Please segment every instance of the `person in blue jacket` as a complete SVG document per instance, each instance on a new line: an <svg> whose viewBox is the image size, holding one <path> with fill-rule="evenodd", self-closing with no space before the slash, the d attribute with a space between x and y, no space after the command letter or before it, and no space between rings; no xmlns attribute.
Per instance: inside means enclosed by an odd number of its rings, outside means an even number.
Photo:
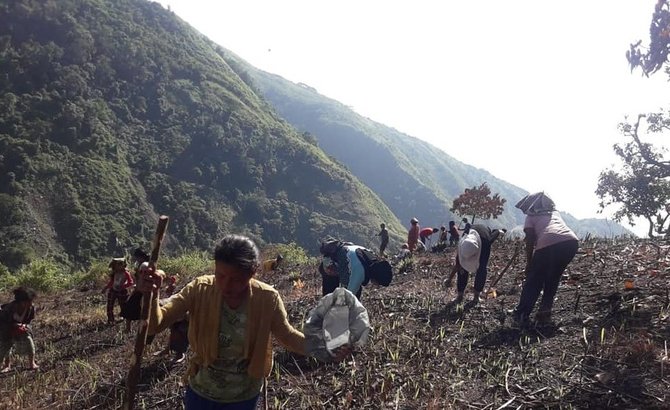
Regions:
<svg viewBox="0 0 670 410"><path fill-rule="evenodd" d="M321 246L320 251L323 256L322 267L326 274L332 276L338 275L339 281L339 285L345 288L355 295L360 300L362 291L362 287L371 281L386 286L391 282L391 273L386 274L372 271L367 272L364 265L359 256L360 250L367 250L366 248L347 242L334 241L324 242Z"/></svg>

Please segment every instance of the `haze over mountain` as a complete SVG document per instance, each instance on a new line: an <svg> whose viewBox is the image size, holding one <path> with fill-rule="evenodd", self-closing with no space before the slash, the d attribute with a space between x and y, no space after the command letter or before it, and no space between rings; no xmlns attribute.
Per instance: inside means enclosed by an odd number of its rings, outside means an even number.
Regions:
<svg viewBox="0 0 670 410"><path fill-rule="evenodd" d="M280 115L285 118L299 130L314 135L320 145L326 152L344 163L358 178L376 192L405 225L414 216L431 226L438 226L452 220L459 221L461 216L453 215L449 210L454 199L466 189L486 182L493 193L498 193L507 200L503 214L496 219L484 222L492 226L511 228L523 224L524 215L513 206L519 199L528 194L526 190L495 177L488 171L464 164L433 145L361 116L345 105L322 95L315 89L306 84L294 83L279 76L255 68L230 51L226 51L223 55L231 64L243 66L252 78L254 83L274 106ZM564 212L566 219L579 236L588 234L607 237L632 233L619 224L602 219L591 218L579 220ZM448 122L445 118L444 138L452 140L454 144L468 144L449 132ZM483 150L487 147L473 146L472 150ZM491 136L491 138L504 138L504 136Z"/></svg>

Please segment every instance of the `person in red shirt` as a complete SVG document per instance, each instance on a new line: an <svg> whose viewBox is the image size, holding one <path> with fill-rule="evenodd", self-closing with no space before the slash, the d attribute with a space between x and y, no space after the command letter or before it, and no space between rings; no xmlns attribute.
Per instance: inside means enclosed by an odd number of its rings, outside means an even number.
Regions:
<svg viewBox="0 0 670 410"><path fill-rule="evenodd" d="M419 236L421 241L425 246L426 244L426 240L429 240L430 238L433 233L436 233L440 230L437 228L425 227L427 228L424 228L419 231Z"/></svg>
<svg viewBox="0 0 670 410"><path fill-rule="evenodd" d="M411 218L411 224L410 228L408 232L408 237L407 244L410 251L413 252L416 248L419 238L419 233L420 229L419 222L417 218Z"/></svg>
<svg viewBox="0 0 670 410"><path fill-rule="evenodd" d="M107 312L108 324L114 324L114 305L117 301L122 310L128 298L128 289L134 285L134 281L132 275L126 268L126 263L125 258L113 258L109 265L111 269L108 283L103 289L103 293L107 291Z"/></svg>

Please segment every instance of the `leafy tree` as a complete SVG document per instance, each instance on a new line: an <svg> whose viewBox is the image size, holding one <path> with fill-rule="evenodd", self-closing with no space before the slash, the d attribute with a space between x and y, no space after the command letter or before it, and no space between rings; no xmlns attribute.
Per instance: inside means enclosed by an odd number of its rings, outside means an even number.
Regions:
<svg viewBox="0 0 670 410"><path fill-rule="evenodd" d="M475 218L479 217L483 219L495 219L502 214L506 200L497 193L491 196L491 191L486 182L484 182L478 187L466 188L464 192L456 198L454 200L450 211L454 212L462 216L471 215L471 222L474 223Z"/></svg>
<svg viewBox="0 0 670 410"><path fill-rule="evenodd" d="M658 234L663 233L663 227L668 218L666 206L670 201L670 182L667 177L667 170L662 166L661 153L654 150L650 144L640 143L637 133L642 115L633 126L626 123L619 125L623 134L633 139L624 145L614 144L614 151L623 162L623 169L619 172L608 168L600 174L596 193L601 200L600 204L601 210L610 205L621 204L614 214L614 220L619 221L626 217L630 224L634 226L633 217L643 217L649 222L648 236L653 237L654 231Z"/></svg>
<svg viewBox="0 0 670 410"><path fill-rule="evenodd" d="M599 197L601 210L610 205L620 204L614 215L615 220L619 221L626 217L633 226L633 217L644 217L649 224L648 237L664 233L664 226L668 218L668 204L670 200L670 162L664 158L665 148L649 141L655 136L670 130L670 119L667 112L662 111L657 113L639 114L635 122L623 122L619 127L623 135L630 139L626 144L614 144L614 151L623 163L621 171L607 169L600 174L596 193ZM650 46L642 52L641 40L631 46L626 54L632 71L639 67L646 77L660 70L667 62L670 43L670 6L667 0L659 0L655 7L650 27ZM646 124L646 137L643 141L641 126L644 120Z"/></svg>
<svg viewBox="0 0 670 410"><path fill-rule="evenodd" d="M666 0L660 0L656 3L650 27L650 40L649 47L644 51L641 50L642 46L642 40L630 45L630 49L627 51L626 56L633 71L636 68L640 68L645 76L655 73L665 65L670 51L670 3Z"/></svg>

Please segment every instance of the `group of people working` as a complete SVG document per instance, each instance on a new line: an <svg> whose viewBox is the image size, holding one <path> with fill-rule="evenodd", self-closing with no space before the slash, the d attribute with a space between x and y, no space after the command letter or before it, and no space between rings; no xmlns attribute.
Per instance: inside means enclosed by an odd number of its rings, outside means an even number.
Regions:
<svg viewBox="0 0 670 410"><path fill-rule="evenodd" d="M525 214L524 228L526 256L525 277L519 302L512 315L512 325L517 328L528 325L530 316L541 292L543 297L535 316L535 323L540 324L549 323L555 296L563 273L578 251L578 237L566 224L556 209L553 201L542 191L524 197L515 206ZM506 229L493 229L481 224L470 224L464 217L465 226L461 235L451 220L449 230L458 245L454 266L447 281L448 286L452 286L453 276L457 274L457 289L456 303L462 303L470 274L474 274L474 294L472 302L478 304L487 278L487 268L491 252L491 246L500 236L506 233ZM421 248L417 245L424 242L431 233L437 233L436 229L428 228L420 229L418 220L413 217L408 234L408 242L402 247L407 247L411 252Z"/></svg>
<svg viewBox="0 0 670 410"><path fill-rule="evenodd" d="M290 325L281 296L275 288L254 278L262 268L257 246L247 237L227 234L214 249L214 274L197 277L177 293L160 302L159 293L167 279L165 273L140 262L136 273L144 278L134 290L142 297L151 297L149 334L154 335L189 316L188 338L193 354L187 373L188 384L184 399L186 409L252 409L256 407L264 380L270 373L272 366L272 334L286 350L306 355L305 335ZM541 192L524 198L515 205L526 214L524 229L526 236L526 277L519 303L514 312L514 325L525 325L542 290L543 296L536 318L539 322L550 320L555 293L562 273L577 251L577 237L565 224L549 198ZM361 287L369 283L389 284L393 273L366 248L338 241L325 241L320 248L323 259L319 267L322 275L324 295L341 285L360 298ZM483 289L492 244L505 231L474 224L459 238L456 262L458 300L462 301L469 274L475 274L475 299ZM26 327L34 316L34 292L21 288L15 290L15 301L2 307L0 318L0 357L3 361L3 371L9 368L8 353L13 346L27 349L32 368L37 368L34 358L34 344ZM114 320L111 310L133 279L120 260L112 260L113 274L108 285L108 313L110 322ZM333 354L333 360L341 360L352 352L345 346ZM420 239L417 220L413 224ZM382 238L388 240L388 232Z"/></svg>

